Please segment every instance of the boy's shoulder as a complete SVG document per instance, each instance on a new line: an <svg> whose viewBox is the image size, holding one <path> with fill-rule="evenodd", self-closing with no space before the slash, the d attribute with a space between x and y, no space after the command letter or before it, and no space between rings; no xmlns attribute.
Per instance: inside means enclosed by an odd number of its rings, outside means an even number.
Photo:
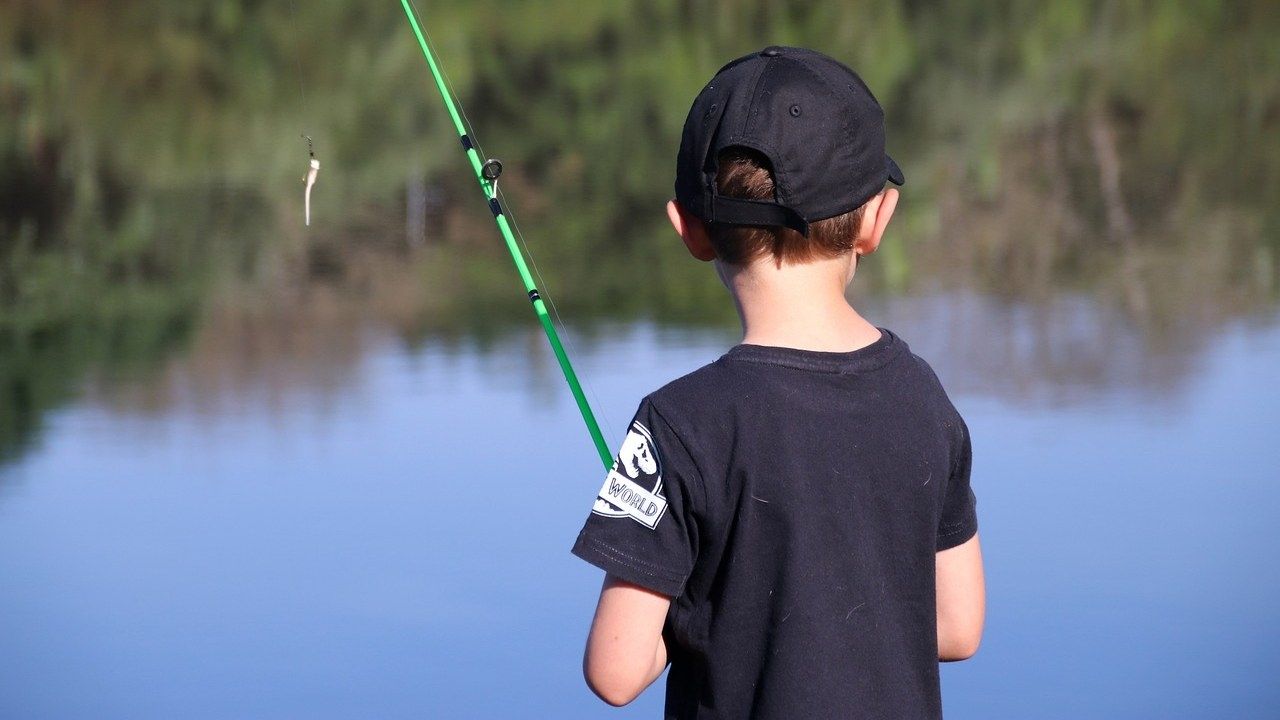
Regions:
<svg viewBox="0 0 1280 720"><path fill-rule="evenodd" d="M794 410L794 399L809 396L815 401L857 403L863 394L894 395L930 405L939 404L954 411L936 374L925 360L912 353L907 343L889 329L881 328L882 338L871 345L851 352L826 352L760 345L737 344L715 360L669 382L650 393L644 401L678 433L702 432L711 427L724 427L743 414L754 414L784 405Z"/></svg>

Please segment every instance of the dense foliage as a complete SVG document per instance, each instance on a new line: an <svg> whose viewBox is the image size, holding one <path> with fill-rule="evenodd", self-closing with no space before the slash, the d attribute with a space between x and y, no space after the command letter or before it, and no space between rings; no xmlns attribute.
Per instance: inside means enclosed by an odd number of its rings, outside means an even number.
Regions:
<svg viewBox="0 0 1280 720"><path fill-rule="evenodd" d="M1111 295L1154 332L1191 312L1242 313L1273 301L1280 236L1280 15L1269 0L1158 2L1151 0L1059 0L819 2L763 0L417 1L484 148L505 161L504 187L557 299L579 317L649 315L665 321L719 322L729 313L710 274L674 250L659 207L669 194L675 145L689 100L722 61L767 44L802 44L825 50L857 67L888 108L891 147L910 177L902 220L871 273L876 284L895 291L945 282L1031 297L1052 287L1079 287ZM0 454L26 438L41 409L59 404L89 368L112 374L156 362L183 344L207 300L232 287L276 289L326 283L411 304L388 314L407 336L478 326L525 311L396 2L252 0L77 2L14 0L0 8ZM301 229L298 177L305 166L304 132L314 137L323 165L314 228ZM405 241L406 193L429 196L426 245Z"/></svg>

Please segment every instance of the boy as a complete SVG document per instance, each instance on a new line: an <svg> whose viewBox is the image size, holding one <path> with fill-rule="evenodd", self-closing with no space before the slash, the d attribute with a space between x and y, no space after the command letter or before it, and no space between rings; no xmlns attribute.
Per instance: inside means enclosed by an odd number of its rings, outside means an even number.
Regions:
<svg viewBox="0 0 1280 720"><path fill-rule="evenodd" d="M972 491L968 431L929 367L893 334L864 321L844 297L860 257L874 252L896 207L902 172L884 152L883 111L857 74L824 55L804 49L771 47L727 64L698 95L686 120L678 159L675 200L668 204L669 219L694 258L711 262L736 303L744 330L743 341L719 359L644 398L572 552L607 571L587 646L583 671L592 690L613 706L629 703L671 663L666 696L667 718L941 718L938 661L964 659L976 652L984 618L984 586Z"/></svg>

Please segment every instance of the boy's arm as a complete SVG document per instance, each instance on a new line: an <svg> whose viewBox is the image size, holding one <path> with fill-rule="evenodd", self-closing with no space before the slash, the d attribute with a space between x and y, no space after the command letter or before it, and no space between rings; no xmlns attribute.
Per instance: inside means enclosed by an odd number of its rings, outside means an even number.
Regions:
<svg viewBox="0 0 1280 720"><path fill-rule="evenodd" d="M662 633L671 598L607 574L602 589L587 643L583 665L586 682L595 694L610 705L621 706L631 702L661 674L667 665L667 652Z"/></svg>
<svg viewBox="0 0 1280 720"><path fill-rule="evenodd" d="M939 660L951 661L968 659L976 653L982 636L985 613L985 585L981 552L977 534L965 542L936 554L937 626Z"/></svg>

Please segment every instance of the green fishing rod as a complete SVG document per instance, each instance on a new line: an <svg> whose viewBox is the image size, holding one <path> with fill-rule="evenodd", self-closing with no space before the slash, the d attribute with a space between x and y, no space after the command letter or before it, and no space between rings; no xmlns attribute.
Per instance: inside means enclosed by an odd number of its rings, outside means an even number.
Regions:
<svg viewBox="0 0 1280 720"><path fill-rule="evenodd" d="M606 470L612 467L613 457L553 323L531 275L527 264L514 236L506 214L497 196L496 183L502 169L501 163L494 159L481 160L476 148L464 125L456 103L443 76L436 59L425 37L409 0L400 1L427 62L434 81L497 225L531 301L533 308L551 346Z"/></svg>

